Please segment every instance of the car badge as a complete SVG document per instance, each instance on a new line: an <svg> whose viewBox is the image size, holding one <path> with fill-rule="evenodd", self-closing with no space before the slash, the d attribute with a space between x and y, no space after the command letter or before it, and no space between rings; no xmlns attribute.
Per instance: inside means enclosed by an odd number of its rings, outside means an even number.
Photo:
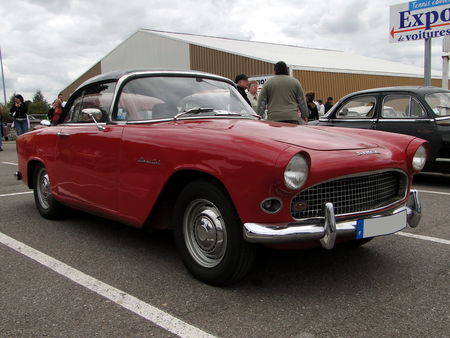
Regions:
<svg viewBox="0 0 450 338"><path fill-rule="evenodd" d="M360 151L355 153L359 156L368 155L376 154L380 154L381 153L375 150L369 150L367 151Z"/></svg>
<svg viewBox="0 0 450 338"><path fill-rule="evenodd" d="M147 160L142 157L141 157L136 161L139 163L149 164L154 165L160 165L160 161L156 159L151 160Z"/></svg>

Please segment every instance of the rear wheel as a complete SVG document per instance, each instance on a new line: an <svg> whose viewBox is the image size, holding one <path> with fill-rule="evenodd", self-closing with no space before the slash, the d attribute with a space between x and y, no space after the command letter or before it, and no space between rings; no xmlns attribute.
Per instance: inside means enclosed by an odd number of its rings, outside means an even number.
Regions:
<svg viewBox="0 0 450 338"><path fill-rule="evenodd" d="M228 196L221 188L214 184L206 181L198 181L188 184L178 197L175 208L175 240L182 259L186 267L194 277L208 284L220 286L232 284L242 279L251 269L254 258L254 251L252 246L243 240L242 231L242 225Z"/></svg>
<svg viewBox="0 0 450 338"><path fill-rule="evenodd" d="M51 192L50 186L50 182L48 174L46 168L41 164L36 166L34 173L34 181L33 179L34 187L33 186L34 193L34 197L37 208L40 214L44 217L50 219L56 219L61 217L64 211L64 206L55 200Z"/></svg>

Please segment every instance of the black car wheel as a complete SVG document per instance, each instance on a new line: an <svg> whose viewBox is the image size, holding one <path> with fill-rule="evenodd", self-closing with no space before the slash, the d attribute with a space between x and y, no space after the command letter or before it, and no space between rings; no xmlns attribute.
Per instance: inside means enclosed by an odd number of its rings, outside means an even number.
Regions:
<svg viewBox="0 0 450 338"><path fill-rule="evenodd" d="M36 166L34 173L34 181L33 179L34 187L34 197L37 208L40 214L44 217L50 219L56 219L61 217L65 207L55 200L51 192L50 185L50 181L49 176L45 167L41 164Z"/></svg>
<svg viewBox="0 0 450 338"><path fill-rule="evenodd" d="M194 277L208 284L219 286L229 285L243 279L252 266L254 258L254 251L252 246L243 240L242 231L242 224L229 198L223 189L212 183L205 181L198 181L188 184L178 197L175 208L175 242L185 265Z"/></svg>

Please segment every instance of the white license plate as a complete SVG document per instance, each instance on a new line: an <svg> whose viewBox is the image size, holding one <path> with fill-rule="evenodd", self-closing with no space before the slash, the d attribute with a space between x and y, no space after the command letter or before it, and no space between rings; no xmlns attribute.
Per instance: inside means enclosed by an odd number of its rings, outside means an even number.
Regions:
<svg viewBox="0 0 450 338"><path fill-rule="evenodd" d="M407 220L406 210L394 215L376 218L368 219L363 219L357 220L357 225L356 238L359 239L378 236L390 234L394 233L401 230L405 228Z"/></svg>

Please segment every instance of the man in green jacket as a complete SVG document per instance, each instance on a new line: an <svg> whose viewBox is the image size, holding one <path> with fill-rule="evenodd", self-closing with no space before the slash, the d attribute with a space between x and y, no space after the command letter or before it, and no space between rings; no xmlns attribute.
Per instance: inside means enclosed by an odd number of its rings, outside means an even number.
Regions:
<svg viewBox="0 0 450 338"><path fill-rule="evenodd" d="M288 68L285 62L281 61L276 63L274 68L275 76L267 80L264 84L258 98L258 108L257 113L264 118L264 114L267 108L267 120L290 123L297 124L306 124L309 115L302 87L299 81L293 77L289 76Z"/></svg>

